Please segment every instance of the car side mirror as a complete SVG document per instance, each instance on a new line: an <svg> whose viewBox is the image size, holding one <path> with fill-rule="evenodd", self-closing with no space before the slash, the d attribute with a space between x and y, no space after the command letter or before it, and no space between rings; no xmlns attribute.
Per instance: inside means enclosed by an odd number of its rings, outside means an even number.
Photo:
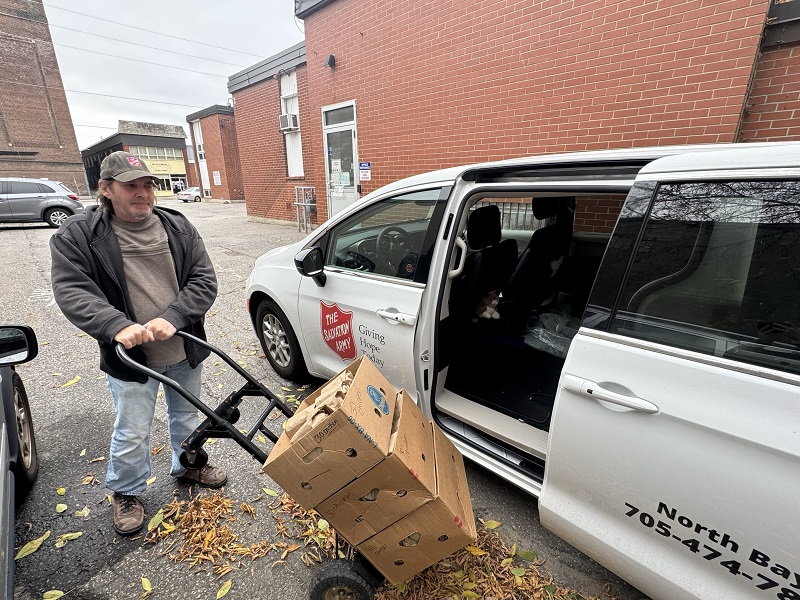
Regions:
<svg viewBox="0 0 800 600"><path fill-rule="evenodd" d="M38 343L33 329L27 326L0 326L0 366L14 365L24 363L29 361L36 357L38 353Z"/></svg>
<svg viewBox="0 0 800 600"><path fill-rule="evenodd" d="M324 263L322 251L319 247L314 246L301 251L295 256L294 260L296 268L301 275L313 278L317 286L324 287L326 280L326 276L324 272Z"/></svg>

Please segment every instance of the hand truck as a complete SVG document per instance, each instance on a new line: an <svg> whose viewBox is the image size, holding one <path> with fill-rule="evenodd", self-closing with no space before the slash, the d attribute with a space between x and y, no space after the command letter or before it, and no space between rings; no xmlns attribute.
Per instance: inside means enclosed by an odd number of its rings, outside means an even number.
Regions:
<svg viewBox="0 0 800 600"><path fill-rule="evenodd" d="M232 439L262 465L267 459L267 454L252 441L258 431L266 436L274 445L280 437L263 425L273 410L278 409L287 419L294 414L294 410L255 379L235 361L222 351L206 341L185 332L177 331L175 335L185 338L217 355L246 380L241 388L227 396L216 409L212 409L174 380L159 373L133 360L126 352L121 342L115 345L117 355L126 366L158 381L179 393L206 417L195 430L181 444L183 450L179 458L183 467L195 469L202 468L208 462L208 455L202 447L209 438ZM309 594L310 600L371 600L377 587L382 583L383 577L367 559L336 533L336 555L346 557L325 562L312 581ZM234 426L241 416L238 408L244 397L261 396L270 401L248 432L244 433Z"/></svg>

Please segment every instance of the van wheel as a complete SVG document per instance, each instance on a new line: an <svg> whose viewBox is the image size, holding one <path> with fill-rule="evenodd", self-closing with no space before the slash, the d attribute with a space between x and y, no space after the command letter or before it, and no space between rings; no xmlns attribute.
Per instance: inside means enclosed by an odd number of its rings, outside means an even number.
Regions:
<svg viewBox="0 0 800 600"><path fill-rule="evenodd" d="M61 226L64 222L72 213L64 209L58 208L53 208L45 212L44 217L44 221L51 227L57 228Z"/></svg>
<svg viewBox="0 0 800 600"><path fill-rule="evenodd" d="M39 461L30 408L28 398L21 378L15 372L13 376L14 404L18 451L17 460L14 470L15 480L16 502L18 506L29 491L37 477L39 468Z"/></svg>
<svg viewBox="0 0 800 600"><path fill-rule="evenodd" d="M256 316L256 325L259 339L267 359L277 374L286 379L299 381L308 373L301 353L298 341L286 315L276 304L269 300L264 300L259 304Z"/></svg>

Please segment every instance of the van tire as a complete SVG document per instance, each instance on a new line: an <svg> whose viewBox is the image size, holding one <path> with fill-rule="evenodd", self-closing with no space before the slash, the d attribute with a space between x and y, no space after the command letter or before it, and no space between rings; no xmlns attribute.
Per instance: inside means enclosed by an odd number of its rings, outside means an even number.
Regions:
<svg viewBox="0 0 800 600"><path fill-rule="evenodd" d="M256 315L256 327L259 339L267 359L277 374L286 379L299 382L308 374L297 338L284 312L273 302L269 300L263 300L258 307Z"/></svg>

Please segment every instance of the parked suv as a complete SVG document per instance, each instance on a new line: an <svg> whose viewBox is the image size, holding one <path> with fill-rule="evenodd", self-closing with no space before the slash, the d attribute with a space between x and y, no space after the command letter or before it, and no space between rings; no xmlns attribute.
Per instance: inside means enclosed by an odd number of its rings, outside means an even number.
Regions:
<svg viewBox="0 0 800 600"><path fill-rule="evenodd" d="M656 600L800 600L800 517L796 507L800 491L800 167L800 142L638 148L542 156L458 167L412 177L381 188L334 216L301 242L269 252L257 260L247 286L249 312L268 359L283 377L331 376L360 355L368 356L395 386L406 388L468 458L539 498L539 519L548 528Z"/></svg>
<svg viewBox="0 0 800 600"><path fill-rule="evenodd" d="M36 479L39 464L29 402L22 380L15 370L16 365L32 360L38 354L38 344L33 330L26 326L0 326L0 398L2 405L0 412L0 592L5 594L1 597L10 598L14 596L13 576L14 538L14 525L15 509L26 495Z"/></svg>
<svg viewBox="0 0 800 600"><path fill-rule="evenodd" d="M0 223L21 223L44 222L53 227L59 227L69 216L83 212L83 207L79 201L79 196L60 182L43 179L9 178L0 178Z"/></svg>

